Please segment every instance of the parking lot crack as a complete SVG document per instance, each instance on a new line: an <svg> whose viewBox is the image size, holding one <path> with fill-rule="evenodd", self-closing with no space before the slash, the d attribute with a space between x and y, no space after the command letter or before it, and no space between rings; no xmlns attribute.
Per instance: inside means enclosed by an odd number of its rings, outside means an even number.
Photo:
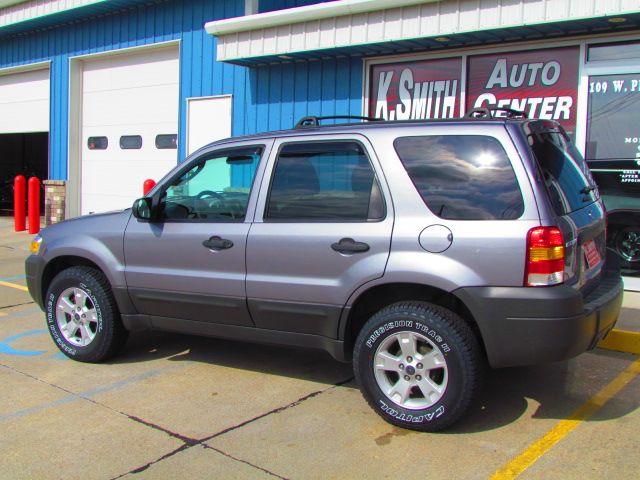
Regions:
<svg viewBox="0 0 640 480"><path fill-rule="evenodd" d="M142 424L153 429L166 433L166 434L183 442L188 447L196 445L202 442L199 440L188 437L172 431L168 429L142 419L138 417L127 414L123 412L118 412L124 415L128 418L134 421Z"/></svg>
<svg viewBox="0 0 640 480"><path fill-rule="evenodd" d="M110 480L116 480L130 474L135 474L145 471L153 465L169 458L190 448L200 445L215 451L231 459L245 464L277 478L287 480L286 478L278 475L263 468L241 459L234 457L229 454L214 447L207 445L206 442L266 417L275 414L285 411L321 394L346 384L352 381L355 377L351 377L343 381L338 382L326 388L308 394L286 405L276 408L236 425L223 430L212 435L198 440L186 437L136 417L119 412L131 419L147 426L161 431L183 442L183 445L172 451L142 466L126 472Z"/></svg>
<svg viewBox="0 0 640 480"><path fill-rule="evenodd" d="M346 384L352 381L355 377L351 377L343 381L342 381L323 389L313 392L298 399L286 405L276 408L252 418L241 423L227 428L204 439L200 442L206 442L230 432L236 430L261 419L271 415L280 413L291 408L299 405L304 402L321 394Z"/></svg>
<svg viewBox="0 0 640 480"><path fill-rule="evenodd" d="M233 456L221 450L214 447L208 445L204 445L205 448L210 449L224 456L237 462L239 462L261 471L267 474L282 480L288 480L288 479L266 469L256 465L249 462Z"/></svg>
<svg viewBox="0 0 640 480"><path fill-rule="evenodd" d="M4 305L0 306L0 310L2 310L16 307L28 305L36 303L32 301L29 302L26 302L8 305Z"/></svg>
<svg viewBox="0 0 640 480"><path fill-rule="evenodd" d="M191 447L192 445L184 444L172 451L146 464L121 474L109 480L116 480L128 475L137 474L143 472L155 464L160 462L177 454Z"/></svg>

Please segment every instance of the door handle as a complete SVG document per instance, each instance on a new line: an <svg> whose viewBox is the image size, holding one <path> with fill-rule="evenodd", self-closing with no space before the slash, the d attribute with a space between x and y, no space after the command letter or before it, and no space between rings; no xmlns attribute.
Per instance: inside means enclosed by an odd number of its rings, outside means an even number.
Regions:
<svg viewBox="0 0 640 480"><path fill-rule="evenodd" d="M342 253L363 253L368 251L371 247L366 243L362 242L358 242L351 238L342 238L339 242L331 244L331 248L335 251Z"/></svg>
<svg viewBox="0 0 640 480"><path fill-rule="evenodd" d="M202 242L202 245L208 249L217 251L230 248L234 245L232 241L227 239L224 239L218 236L213 236L208 239Z"/></svg>

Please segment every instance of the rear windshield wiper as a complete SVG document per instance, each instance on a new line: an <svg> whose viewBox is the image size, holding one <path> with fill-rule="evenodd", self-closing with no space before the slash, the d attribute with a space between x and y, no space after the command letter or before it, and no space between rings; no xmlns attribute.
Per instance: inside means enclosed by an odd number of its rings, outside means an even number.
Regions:
<svg viewBox="0 0 640 480"><path fill-rule="evenodd" d="M588 194L596 189L596 187L592 186L586 186L582 188L579 193L584 194Z"/></svg>

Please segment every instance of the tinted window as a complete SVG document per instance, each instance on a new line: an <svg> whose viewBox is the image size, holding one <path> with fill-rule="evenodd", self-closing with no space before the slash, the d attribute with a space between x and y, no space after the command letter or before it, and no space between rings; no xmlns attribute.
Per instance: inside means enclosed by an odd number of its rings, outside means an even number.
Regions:
<svg viewBox="0 0 640 480"><path fill-rule="evenodd" d="M171 183L162 197L160 206L163 218L167 220L196 221L242 221L245 217L251 187L262 151L261 146L221 151L205 156Z"/></svg>
<svg viewBox="0 0 640 480"><path fill-rule="evenodd" d="M422 136L398 138L393 144L406 170L426 205L433 213L442 218L456 220L508 220L520 217L524 210L523 199L508 157L501 144L495 138L486 136Z"/></svg>
<svg viewBox="0 0 640 480"><path fill-rule="evenodd" d="M290 144L283 146L279 153L272 182L265 218L280 220L346 221L361 221L381 219L384 215L384 204L374 172L361 145L356 142L318 142Z"/></svg>
<svg viewBox="0 0 640 480"><path fill-rule="evenodd" d="M583 158L563 131L549 131L545 132L529 134L529 142L538 161L544 182L548 190L555 212L561 216L579 209L595 201L599 195L594 182Z"/></svg>
<svg viewBox="0 0 640 480"><path fill-rule="evenodd" d="M177 149L177 134L161 134L156 136L155 141L155 145L157 149Z"/></svg>
<svg viewBox="0 0 640 480"><path fill-rule="evenodd" d="M105 136L98 136L96 137L89 137L87 143L89 150L103 150L107 149L108 145L108 138Z"/></svg>
<svg viewBox="0 0 640 480"><path fill-rule="evenodd" d="M142 137L138 135L131 135L127 136L120 136L120 149L140 149L142 146Z"/></svg>

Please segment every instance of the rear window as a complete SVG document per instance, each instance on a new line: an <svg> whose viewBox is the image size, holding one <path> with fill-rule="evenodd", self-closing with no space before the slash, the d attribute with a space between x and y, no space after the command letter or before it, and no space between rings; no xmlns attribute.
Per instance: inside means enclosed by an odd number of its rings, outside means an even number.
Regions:
<svg viewBox="0 0 640 480"><path fill-rule="evenodd" d="M454 136L430 136L400 137L394 141L394 146L407 172L428 208L440 218L455 220L512 220L520 217L525 210L520 189L507 154L498 140L492 137L479 135L456 135Z"/></svg>
<svg viewBox="0 0 640 480"><path fill-rule="evenodd" d="M598 199L599 195L597 188L585 161L563 130L556 131L544 131L528 134L529 143L540 167L542 178L547 189L555 212L559 215L565 215L582 208Z"/></svg>

